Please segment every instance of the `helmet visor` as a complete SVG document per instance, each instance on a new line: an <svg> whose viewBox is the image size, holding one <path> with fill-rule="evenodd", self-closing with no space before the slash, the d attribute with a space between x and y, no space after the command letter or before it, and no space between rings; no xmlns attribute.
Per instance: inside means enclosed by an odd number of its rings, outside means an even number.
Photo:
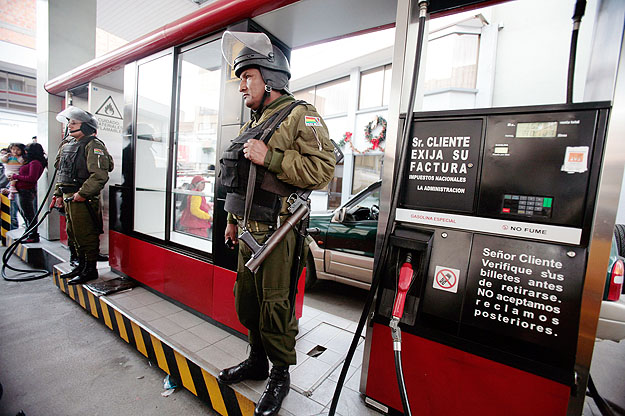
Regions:
<svg viewBox="0 0 625 416"><path fill-rule="evenodd" d="M92 114L85 111L79 108L72 106L71 105L56 115L56 120L64 124L71 120L76 120L84 123L92 127L97 130L98 126L98 122L96 118Z"/></svg>
<svg viewBox="0 0 625 416"><path fill-rule="evenodd" d="M265 57L269 57L273 50L272 45L267 35L263 33L241 32L236 32L226 31L223 35L221 45L222 53L225 59L232 68L234 66L234 62L243 48L246 47L256 52Z"/></svg>

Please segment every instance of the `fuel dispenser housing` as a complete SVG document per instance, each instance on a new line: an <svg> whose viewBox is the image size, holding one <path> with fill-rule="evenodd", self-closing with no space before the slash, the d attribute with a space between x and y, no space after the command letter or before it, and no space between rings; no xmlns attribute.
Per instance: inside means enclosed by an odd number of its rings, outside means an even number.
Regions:
<svg viewBox="0 0 625 416"><path fill-rule="evenodd" d="M409 249L419 254L412 266L418 273L408 295L401 325L405 382L413 412L428 415L457 414L501 414L502 408L514 415L566 414L569 397L575 389L575 357L585 271L610 103L590 103L426 113L415 114L403 172L397 172L399 197L395 212L393 232L382 251L387 261L376 297L375 310L368 328L362 384L368 403L394 414L402 408L393 370L391 334L388 326L396 285L397 264Z"/></svg>

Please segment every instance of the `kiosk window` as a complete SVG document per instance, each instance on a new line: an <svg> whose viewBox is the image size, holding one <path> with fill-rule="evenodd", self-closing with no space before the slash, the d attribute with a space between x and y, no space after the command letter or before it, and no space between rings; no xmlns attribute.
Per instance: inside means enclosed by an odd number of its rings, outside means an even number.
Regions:
<svg viewBox="0 0 625 416"><path fill-rule="evenodd" d="M218 42L213 41L183 52L179 55L178 66L178 95L177 118L175 126L175 175L172 188L172 216L170 240L193 247L212 253L212 235L216 153L219 116L219 107L221 83L221 54Z"/></svg>
<svg viewBox="0 0 625 416"><path fill-rule="evenodd" d="M168 54L139 65L138 70L138 87L136 129L135 195L134 230L161 239L165 239L166 190L169 143L169 129L172 83L172 55Z"/></svg>

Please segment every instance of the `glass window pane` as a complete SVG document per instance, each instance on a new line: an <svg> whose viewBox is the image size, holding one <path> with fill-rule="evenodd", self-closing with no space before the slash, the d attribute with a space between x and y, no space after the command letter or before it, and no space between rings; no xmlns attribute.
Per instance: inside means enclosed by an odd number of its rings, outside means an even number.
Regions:
<svg viewBox="0 0 625 416"><path fill-rule="evenodd" d="M25 89L24 82L24 78L20 76L9 74L9 89L10 91L23 92Z"/></svg>
<svg viewBox="0 0 625 416"><path fill-rule="evenodd" d="M428 45L428 54L426 62L425 87L425 91L430 91L447 88L465 88L470 89L475 88L476 84L477 64L479 45L479 36L470 34L452 34L436 39L430 41Z"/></svg>
<svg viewBox="0 0 625 416"><path fill-rule="evenodd" d="M391 83L392 65L386 65L384 68L384 88L383 101L382 105L384 106L388 106L390 101L391 89Z"/></svg>
<svg viewBox="0 0 625 416"><path fill-rule="evenodd" d="M381 172L383 155L379 154L377 155L356 155L354 158L354 171L352 189L352 194L356 194L367 186L381 178Z"/></svg>
<svg viewBox="0 0 625 416"><path fill-rule="evenodd" d="M315 105L315 88L313 87L311 88L310 88L294 92L294 97L298 100L303 100L309 103L310 104Z"/></svg>
<svg viewBox="0 0 625 416"><path fill-rule="evenodd" d="M378 107L382 106L382 98L384 83L384 67L380 67L367 71L361 73L359 103L359 109Z"/></svg>
<svg viewBox="0 0 625 416"><path fill-rule="evenodd" d="M322 117L347 113L348 107L349 83L349 76L341 79L316 86L315 106Z"/></svg>
<svg viewBox="0 0 625 416"><path fill-rule="evenodd" d="M179 59L179 95L178 116L176 130L177 139L176 146L176 175L174 179L173 218L172 227L177 233L172 235L172 240L186 244L191 243L196 247L211 252L208 240L212 240L212 226L214 191L217 136L218 131L221 78L221 65L222 61L219 42L211 42L180 54ZM207 241L200 248L198 236ZM178 233L186 235L185 241L179 239Z"/></svg>
<svg viewBox="0 0 625 416"><path fill-rule="evenodd" d="M159 238L164 238L165 224L165 194L167 174L169 139L169 124L171 103L172 79L172 55L166 55L139 66L138 81L137 115L136 134L135 193L135 211L134 216L135 230Z"/></svg>

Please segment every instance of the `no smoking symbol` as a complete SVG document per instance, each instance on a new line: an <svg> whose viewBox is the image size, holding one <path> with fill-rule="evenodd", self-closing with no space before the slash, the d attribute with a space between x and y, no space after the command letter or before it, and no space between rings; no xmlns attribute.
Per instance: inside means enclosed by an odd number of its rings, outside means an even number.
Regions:
<svg viewBox="0 0 625 416"><path fill-rule="evenodd" d="M435 275L433 281L433 287L437 289L451 292L456 293L458 288L458 279L460 271L457 269L441 266L436 266Z"/></svg>

